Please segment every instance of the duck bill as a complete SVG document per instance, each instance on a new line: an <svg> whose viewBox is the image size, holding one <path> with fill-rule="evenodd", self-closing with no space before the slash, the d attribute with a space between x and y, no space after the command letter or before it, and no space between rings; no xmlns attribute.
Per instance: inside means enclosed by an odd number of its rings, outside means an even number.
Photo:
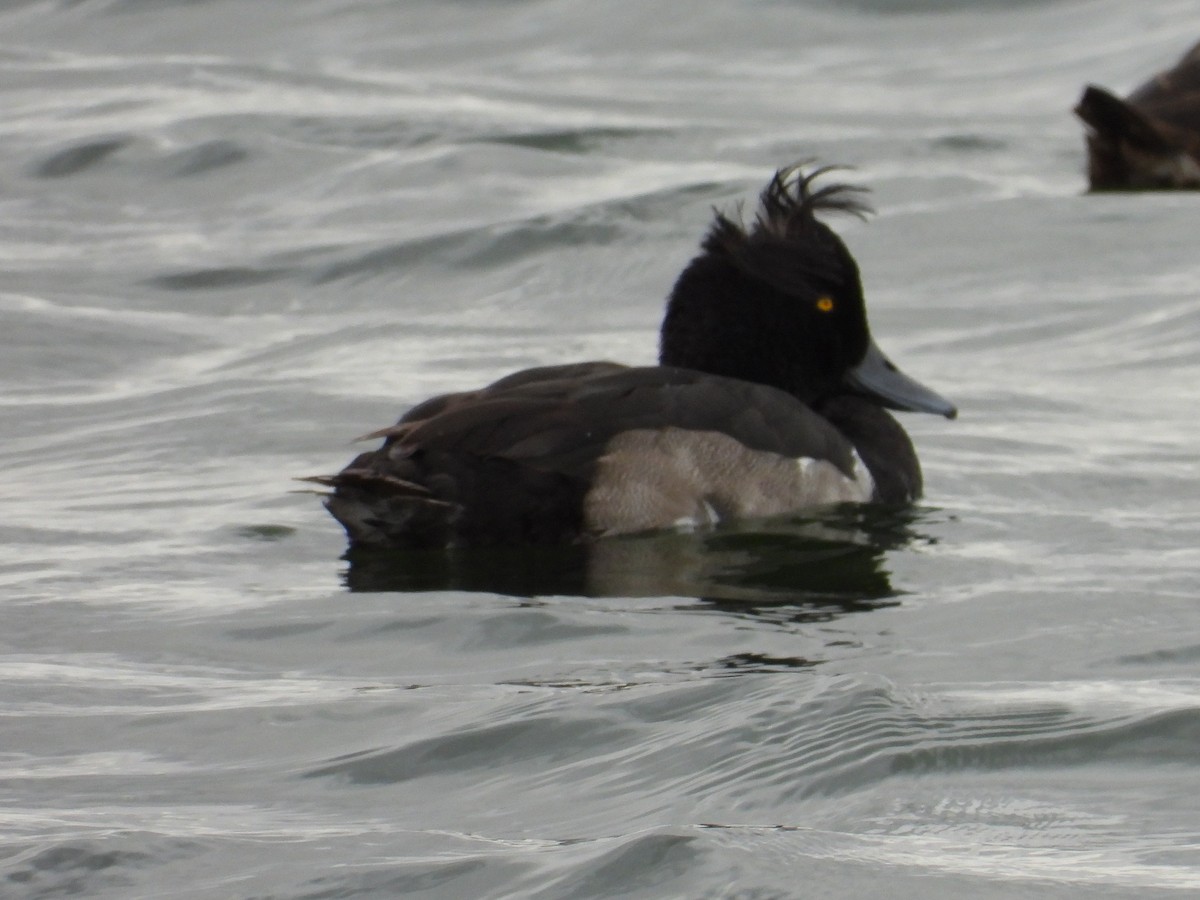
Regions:
<svg viewBox="0 0 1200 900"><path fill-rule="evenodd" d="M873 400L886 408L902 411L926 412L941 415L953 420L957 414L956 407L938 394L906 375L887 359L872 339L864 359L846 374L846 385L855 393Z"/></svg>

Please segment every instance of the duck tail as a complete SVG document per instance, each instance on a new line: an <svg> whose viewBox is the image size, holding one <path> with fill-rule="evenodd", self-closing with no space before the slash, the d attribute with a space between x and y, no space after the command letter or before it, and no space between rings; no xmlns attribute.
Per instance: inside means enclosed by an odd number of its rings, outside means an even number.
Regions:
<svg viewBox="0 0 1200 900"><path fill-rule="evenodd" d="M333 488L333 492L325 496L324 505L345 530L352 546L372 546L443 547L448 544L461 510L458 504L437 497L425 486L383 472L350 467L334 475L309 477L302 480Z"/></svg>

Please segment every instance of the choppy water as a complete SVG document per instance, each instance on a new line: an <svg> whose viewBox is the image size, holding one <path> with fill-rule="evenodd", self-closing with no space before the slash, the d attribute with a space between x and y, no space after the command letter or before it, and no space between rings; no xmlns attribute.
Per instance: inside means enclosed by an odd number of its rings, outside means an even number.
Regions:
<svg viewBox="0 0 1200 900"><path fill-rule="evenodd" d="M1200 278L1196 195L1082 196L1082 138L1068 111L1087 80L1127 90L1200 37L1193 3L703 0L678 7L622 0L137 2L9 2L0 13L0 407L2 636L0 640L0 895L19 897L447 898L1118 897L1193 896L1200 890L1200 609L1200 423ZM356 450L348 442L433 392L472 386L519 366L595 357L651 361L663 297L717 207L750 199L776 166L807 157L855 165L880 215L836 223L862 265L876 338L905 369L958 402L960 421L907 416L926 469L927 501L904 518L855 513L763 529L613 542L595 551L344 562L341 531L291 477L337 470Z"/></svg>

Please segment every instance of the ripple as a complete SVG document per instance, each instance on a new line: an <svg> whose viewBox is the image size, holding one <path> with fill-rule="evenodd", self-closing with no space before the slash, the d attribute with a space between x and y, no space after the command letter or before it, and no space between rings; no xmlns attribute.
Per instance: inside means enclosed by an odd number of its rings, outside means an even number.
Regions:
<svg viewBox="0 0 1200 900"><path fill-rule="evenodd" d="M1176 664L1185 665L1200 662L1200 645L1190 645L1174 648L1167 648L1144 653L1125 655L1116 660L1117 664L1128 665L1145 665Z"/></svg>
<svg viewBox="0 0 1200 900"><path fill-rule="evenodd" d="M549 252L589 244L607 245L619 239L625 232L618 225L576 220L560 220L545 217L525 222L469 229L375 248L349 258L325 264L315 275L313 283L322 284L344 280L357 280L383 277L393 272L407 269L416 263L440 262L462 268L482 270L539 252Z"/></svg>
<svg viewBox="0 0 1200 900"><path fill-rule="evenodd" d="M964 153L981 153L1001 151L1007 148L1007 142L990 135L974 133L952 133L935 138L930 142L935 148Z"/></svg>
<svg viewBox="0 0 1200 900"><path fill-rule="evenodd" d="M132 885L131 881L124 870L136 870L146 865L153 858L150 854L138 851L108 850L101 841L61 844L26 856L18 865L8 864L5 878L10 884L28 892L25 896L33 898L46 898L88 894L98 889Z"/></svg>
<svg viewBox="0 0 1200 900"><path fill-rule="evenodd" d="M417 778L444 775L452 776L466 772L488 773L498 766L544 766L588 756L593 747L608 743L623 744L633 737L633 730L597 719L535 717L518 722L472 728L390 749L353 754L309 771L308 777L342 776L357 784L392 784Z"/></svg>
<svg viewBox="0 0 1200 900"><path fill-rule="evenodd" d="M815 676L803 668L779 672L748 672L735 679L627 685L625 690L517 695L493 708L488 721L460 725L403 744L354 753L309 770L309 776L342 776L357 784L387 784L470 775L479 802L517 791L531 804L548 803L559 785L572 784L588 795L592 816L643 815L664 805L677 808L690 822L769 819L772 825L837 822L855 831L862 827L862 804L870 804L877 821L890 832L906 828L905 821L947 822L942 815L877 810L881 797L898 798L936 774L940 785L955 777L973 782L1020 770L1024 777L1062 778L1072 770L1107 779L1114 770L1137 772L1164 766L1195 768L1194 746L1200 739L1200 708L1194 682L1095 685L931 686L914 694L878 678ZM973 819L988 830L1001 827L1008 811L977 807ZM1060 809L1049 814L1061 836L1071 827L1072 814ZM778 820L783 809L792 821Z"/></svg>
<svg viewBox="0 0 1200 900"><path fill-rule="evenodd" d="M222 289L233 287L245 287L264 284L285 279L294 275L294 270L282 267L246 267L217 267L155 276L147 281L148 284L168 290L179 291Z"/></svg>
<svg viewBox="0 0 1200 900"><path fill-rule="evenodd" d="M34 174L43 178L61 178L78 174L99 165L110 156L132 143L132 138L126 137L99 139L65 149L46 158L34 167Z"/></svg>
<svg viewBox="0 0 1200 900"><path fill-rule="evenodd" d="M212 139L175 153L170 160L172 173L177 177L192 177L244 161L250 157L250 151L239 143L226 139Z"/></svg>
<svg viewBox="0 0 1200 900"><path fill-rule="evenodd" d="M694 790L728 792L732 783L743 782L775 803L781 798L802 799L851 793L883 781L938 772L993 771L1017 768L1053 770L1067 766L1193 764L1193 747L1200 738L1200 702L1194 685L1151 682L1138 686L1127 683L998 687L941 690L915 695L881 682L836 678L787 715L778 700L768 699L750 720L760 722L756 751L732 766L723 760L718 781L693 783Z"/></svg>
<svg viewBox="0 0 1200 900"><path fill-rule="evenodd" d="M524 147L552 152L576 154L586 154L617 142L643 137L660 136L668 133L655 129L605 128L581 128L566 130L552 130L481 137L480 141Z"/></svg>
<svg viewBox="0 0 1200 900"><path fill-rule="evenodd" d="M679 875L692 869L701 861L702 854L695 835L684 832L652 831L628 838L583 863L576 865L570 873L545 884L538 896L559 898L563 900L580 900L602 896L609 897L634 895L651 896L657 888L666 891Z"/></svg>
<svg viewBox="0 0 1200 900"><path fill-rule="evenodd" d="M366 689L401 690L397 685L364 681L279 676L272 673L258 675L197 666L159 666L129 662L99 654L76 654L71 661L47 661L44 657L10 654L0 661L0 675L8 689L0 705L0 717L86 717L115 715L155 715L169 712L308 705L358 696Z"/></svg>
<svg viewBox="0 0 1200 900"><path fill-rule="evenodd" d="M1009 840L1013 835L1028 834L1027 825L1037 825L1032 820L1009 829L976 826L958 833L850 834L800 826L773 827L709 824L715 844L738 851L735 859L754 860L752 879L761 871L773 884L823 871L843 885L847 868L860 872L888 896L895 877L936 876L948 892L937 896L985 897L1000 900L1022 895L1076 897L1083 888L1088 896L1122 898L1157 889L1174 891L1200 888L1200 876L1187 864L1167 864L1154 860L1137 837L1120 847L1097 839L1098 828L1072 843L1059 832L1057 841L1033 846ZM830 873L824 863L832 864L838 874ZM925 888L910 896L928 896Z"/></svg>

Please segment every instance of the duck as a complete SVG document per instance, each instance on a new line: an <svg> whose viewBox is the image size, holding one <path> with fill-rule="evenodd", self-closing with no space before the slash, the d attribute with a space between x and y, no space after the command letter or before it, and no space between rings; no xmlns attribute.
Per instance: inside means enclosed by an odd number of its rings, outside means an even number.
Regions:
<svg viewBox="0 0 1200 900"><path fill-rule="evenodd" d="M956 417L956 406L898 369L879 349L869 330L859 267L842 239L822 220L829 213L868 216L861 187L819 182L835 167L801 164L777 170L763 191L753 223L717 211L696 255L678 276L668 298L659 336L658 365L632 366L603 360L551 365L511 373L482 388L436 396L410 409L396 424L365 436L383 444L359 455L337 474L308 479L326 487L324 505L345 529L351 548L438 548L581 543L661 529L699 529L760 518L804 514L838 503L909 504L922 495L922 472L912 441L889 409Z"/></svg>
<svg viewBox="0 0 1200 900"><path fill-rule="evenodd" d="M1131 190L1200 189L1200 46L1199 42L1187 52L1173 68L1157 74L1123 99L1096 85L1087 85L1074 111L1086 126L1089 188L1093 192Z"/></svg>

